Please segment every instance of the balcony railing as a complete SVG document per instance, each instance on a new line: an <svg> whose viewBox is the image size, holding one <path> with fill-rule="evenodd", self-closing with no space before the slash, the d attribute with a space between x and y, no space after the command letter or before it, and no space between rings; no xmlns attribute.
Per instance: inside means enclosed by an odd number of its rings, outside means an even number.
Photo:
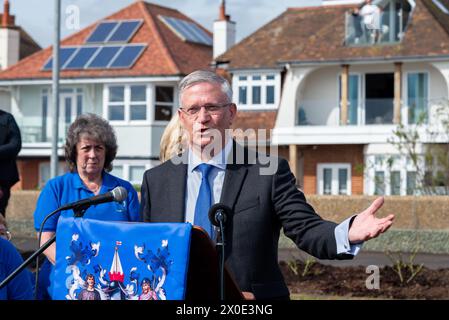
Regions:
<svg viewBox="0 0 449 320"><path fill-rule="evenodd" d="M411 9L409 5L405 1L387 2L387 4L383 7L379 7L380 9L378 13L373 14L370 20L371 24L364 23L364 17L352 10L345 13L345 44L349 46L363 46L385 44L394 44L398 43L402 40L407 24Z"/></svg>
<svg viewBox="0 0 449 320"><path fill-rule="evenodd" d="M393 124L394 106L394 102L393 98L376 98L374 99L365 99L364 112L365 110L364 124Z"/></svg>
<svg viewBox="0 0 449 320"><path fill-rule="evenodd" d="M373 99L349 99L347 107L347 120L346 125L389 125L393 124L394 106L394 98L375 98ZM317 99L315 100L301 100L296 109L295 118L295 122L296 126L333 126L340 125L341 110L339 102L334 100ZM402 120L410 124L416 124L419 118L424 116L427 124L431 114L430 109L431 102L428 99L420 98L415 99L409 99L409 105L404 109L402 108L403 102L401 101Z"/></svg>
<svg viewBox="0 0 449 320"><path fill-rule="evenodd" d="M52 140L52 129L47 127L52 125L50 123L42 121L42 117L15 117L20 130L23 143L50 143ZM62 144L65 140L67 131L69 124L63 124L59 123L59 137L58 142Z"/></svg>

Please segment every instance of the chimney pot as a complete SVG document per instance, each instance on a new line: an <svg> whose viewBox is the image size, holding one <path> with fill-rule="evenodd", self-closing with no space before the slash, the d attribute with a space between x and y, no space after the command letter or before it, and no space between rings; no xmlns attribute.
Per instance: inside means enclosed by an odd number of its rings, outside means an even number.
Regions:
<svg viewBox="0 0 449 320"><path fill-rule="evenodd" d="M4 9L2 19L2 27L6 28L7 26L8 28L10 18L9 9L10 7L9 2L8 0L4 0Z"/></svg>
<svg viewBox="0 0 449 320"><path fill-rule="evenodd" d="M222 0L220 7L219 14L219 19L217 20L222 21L226 20L229 21L229 16L226 15L225 2L225 0Z"/></svg>

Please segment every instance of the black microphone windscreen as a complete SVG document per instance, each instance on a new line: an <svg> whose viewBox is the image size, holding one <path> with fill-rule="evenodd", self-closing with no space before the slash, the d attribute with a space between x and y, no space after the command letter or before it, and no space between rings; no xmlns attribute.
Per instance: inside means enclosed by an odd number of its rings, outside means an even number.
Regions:
<svg viewBox="0 0 449 320"><path fill-rule="evenodd" d="M215 215L218 211L222 211L225 217L232 212L231 208L223 204L219 203L216 204L215 204L209 209L208 216L211 223L216 226L219 226L219 222L216 220Z"/></svg>
<svg viewBox="0 0 449 320"><path fill-rule="evenodd" d="M127 198L128 194L127 190L123 187L119 186L119 187L114 188L111 192L113 196L114 200L114 201L119 202L123 201Z"/></svg>

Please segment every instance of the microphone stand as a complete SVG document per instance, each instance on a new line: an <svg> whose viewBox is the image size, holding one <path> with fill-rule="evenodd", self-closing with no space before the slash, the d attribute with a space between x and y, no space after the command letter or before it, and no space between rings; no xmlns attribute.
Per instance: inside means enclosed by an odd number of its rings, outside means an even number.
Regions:
<svg viewBox="0 0 449 320"><path fill-rule="evenodd" d="M224 278L225 274L224 270L225 264L225 238L224 225L223 221L224 219L223 215L219 210L215 217L219 224L218 228L216 248L219 255L219 262L218 260L219 266L220 298L221 302L225 300L225 285Z"/></svg>
<svg viewBox="0 0 449 320"><path fill-rule="evenodd" d="M14 278L26 267L36 258L37 263L36 278L35 298L37 297L37 293L38 287L37 288L38 270L38 261L39 255L43 253L51 244L55 242L56 238L56 232L51 238L30 256L18 267L7 277L0 283L0 290L5 286ZM73 208L75 218L76 217L82 217L87 209L91 204L85 204L83 205L77 206ZM41 225L41 229L39 232L39 241L42 232L42 228L47 220L52 216L62 210L66 210L68 209L64 206L59 208L47 215ZM39 243L40 246L40 240Z"/></svg>

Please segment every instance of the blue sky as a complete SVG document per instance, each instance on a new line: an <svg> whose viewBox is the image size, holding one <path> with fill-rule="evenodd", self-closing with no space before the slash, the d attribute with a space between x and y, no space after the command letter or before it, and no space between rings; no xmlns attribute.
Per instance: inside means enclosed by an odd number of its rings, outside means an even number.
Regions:
<svg viewBox="0 0 449 320"><path fill-rule="evenodd" d="M239 41L276 17L290 7L314 6L322 4L320 0L226 0L227 14L231 14L231 19L237 23L237 41ZM61 0L61 37L63 38L78 31L96 21L109 15L134 2L134 0ZM21 26L44 48L52 44L54 0L9 0L12 14L16 15L16 23ZM218 16L218 10L221 0L151 0L149 2L177 9L197 21L211 31L213 22ZM79 12L79 19L74 19L74 12ZM80 29L76 28L78 20Z"/></svg>

